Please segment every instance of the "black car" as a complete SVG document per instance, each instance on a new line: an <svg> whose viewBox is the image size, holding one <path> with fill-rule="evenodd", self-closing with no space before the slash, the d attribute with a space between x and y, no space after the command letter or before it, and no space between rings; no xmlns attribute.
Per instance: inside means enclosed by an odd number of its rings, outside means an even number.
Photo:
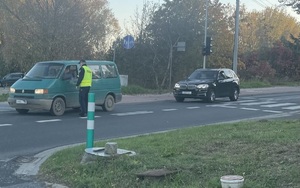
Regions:
<svg viewBox="0 0 300 188"><path fill-rule="evenodd" d="M185 98L203 99L209 102L214 102L216 98L223 97L228 97L232 101L237 101L239 96L240 90L239 83L239 79L233 70L229 69L197 69L185 80L177 82L174 87L173 94L177 102L183 102Z"/></svg>
<svg viewBox="0 0 300 188"><path fill-rule="evenodd" d="M24 77L24 73L10 73L6 75L1 79L0 80L0 87L12 86L11 85L13 84L19 79Z"/></svg>

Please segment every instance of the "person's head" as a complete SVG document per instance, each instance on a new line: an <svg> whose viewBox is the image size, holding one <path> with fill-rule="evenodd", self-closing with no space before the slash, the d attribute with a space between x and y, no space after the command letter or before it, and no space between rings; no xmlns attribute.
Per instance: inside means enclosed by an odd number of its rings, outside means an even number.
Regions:
<svg viewBox="0 0 300 188"><path fill-rule="evenodd" d="M81 67L82 66L86 64L86 61L83 59L81 59L79 63Z"/></svg>

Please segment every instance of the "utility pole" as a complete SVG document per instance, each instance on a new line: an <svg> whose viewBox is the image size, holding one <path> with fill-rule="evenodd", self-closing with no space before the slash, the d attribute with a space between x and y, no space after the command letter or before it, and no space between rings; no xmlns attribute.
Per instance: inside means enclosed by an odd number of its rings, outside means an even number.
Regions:
<svg viewBox="0 0 300 188"><path fill-rule="evenodd" d="M236 0L236 4L235 21L235 28L234 43L234 47L233 62L232 67L233 71L237 74L237 67L238 51L238 46L239 30L239 0Z"/></svg>
<svg viewBox="0 0 300 188"><path fill-rule="evenodd" d="M204 41L204 45L206 45L207 30L207 25L208 11L208 0L206 0L205 5L206 8L204 9L206 9L205 14L205 29L204 27L205 31L203 32L205 32ZM204 55L203 58L203 69L207 68L206 67L206 55Z"/></svg>

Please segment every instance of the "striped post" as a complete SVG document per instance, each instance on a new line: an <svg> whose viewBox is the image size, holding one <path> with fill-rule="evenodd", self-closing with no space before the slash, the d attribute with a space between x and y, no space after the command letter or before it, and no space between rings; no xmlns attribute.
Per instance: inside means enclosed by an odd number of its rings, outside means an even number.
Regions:
<svg viewBox="0 0 300 188"><path fill-rule="evenodd" d="M95 94L93 93L89 93L88 96L88 106L87 123L87 139L86 148L93 148L94 138L94 123L95 105Z"/></svg>

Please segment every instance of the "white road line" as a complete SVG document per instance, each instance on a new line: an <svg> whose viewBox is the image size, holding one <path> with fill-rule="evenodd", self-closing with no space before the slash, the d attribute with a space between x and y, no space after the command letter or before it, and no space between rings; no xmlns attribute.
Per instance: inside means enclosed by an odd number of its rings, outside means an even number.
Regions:
<svg viewBox="0 0 300 188"><path fill-rule="evenodd" d="M179 109L162 109L162 111L168 112L171 111L175 111Z"/></svg>
<svg viewBox="0 0 300 188"><path fill-rule="evenodd" d="M187 107L187 109L199 109L201 107Z"/></svg>
<svg viewBox="0 0 300 188"><path fill-rule="evenodd" d="M257 101L258 100L252 100L248 99L250 100L237 101L234 103L245 103Z"/></svg>
<svg viewBox="0 0 300 188"><path fill-rule="evenodd" d="M0 124L0 127L11 126L13 125L11 124Z"/></svg>
<svg viewBox="0 0 300 188"><path fill-rule="evenodd" d="M153 113L153 111L138 111L134 112L130 112L124 113L118 113L112 114L110 115L121 116L125 116L134 115L149 114Z"/></svg>
<svg viewBox="0 0 300 188"><path fill-rule="evenodd" d="M300 106L292 106L290 107L283 107L282 109L292 110L296 110L300 109Z"/></svg>
<svg viewBox="0 0 300 188"><path fill-rule="evenodd" d="M40 120L35 122L39 123L43 123L52 122L57 122L62 120L60 119L52 119L50 120Z"/></svg>
<svg viewBox="0 0 300 188"><path fill-rule="evenodd" d="M264 112L277 113L279 114L284 112L281 111L277 111L267 110L263 110Z"/></svg>
<svg viewBox="0 0 300 188"><path fill-rule="evenodd" d="M254 111L258 111L260 109L250 108L240 108L244 110Z"/></svg>
<svg viewBox="0 0 300 188"><path fill-rule="evenodd" d="M273 104L265 105L261 105L261 107L277 107L288 106L297 104L295 103L279 103L277 104Z"/></svg>
<svg viewBox="0 0 300 188"><path fill-rule="evenodd" d="M258 105L269 104L276 103L271 101L270 101L268 102L258 102L246 103L240 104L243 105L249 106L252 105Z"/></svg>
<svg viewBox="0 0 300 188"><path fill-rule="evenodd" d="M78 117L81 119L87 119L87 116L83 117ZM94 118L100 118L102 116L94 116Z"/></svg>
<svg viewBox="0 0 300 188"><path fill-rule="evenodd" d="M236 106L222 105L206 105L206 107L220 107L227 108L236 109L237 107Z"/></svg>

